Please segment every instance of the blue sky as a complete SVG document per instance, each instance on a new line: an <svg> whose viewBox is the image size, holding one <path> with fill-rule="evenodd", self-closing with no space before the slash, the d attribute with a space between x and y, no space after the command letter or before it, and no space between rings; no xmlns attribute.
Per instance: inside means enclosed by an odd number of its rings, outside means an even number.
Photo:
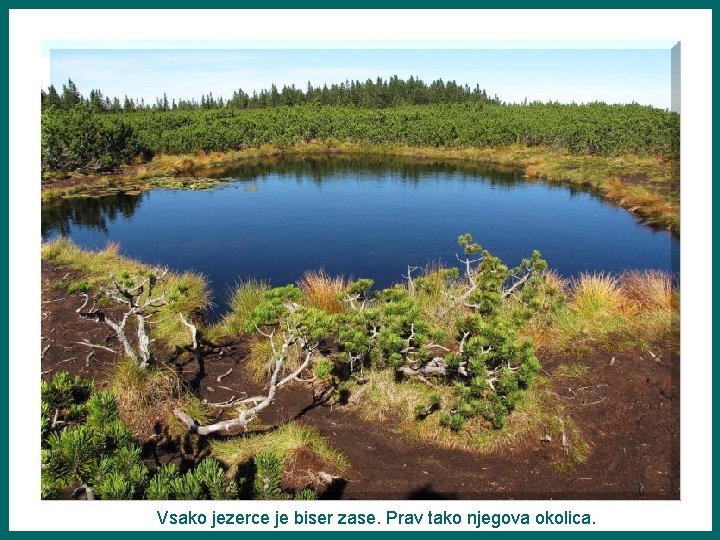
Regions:
<svg viewBox="0 0 720 540"><path fill-rule="evenodd" d="M96 87L109 96L141 98L150 103L167 91L168 98L195 98L212 91L214 96L229 97L239 87L249 93L276 84L280 87L293 84L304 90L309 80L314 85L397 75L405 79L412 75L429 82L437 78L480 87L508 102L530 100L572 102L605 101L611 103L637 102L662 108L670 108L670 49L616 49L600 50L578 49L547 50L497 49L394 49L329 49L299 50L227 49L223 50L141 49L54 49L50 50L50 82L59 89L70 77L84 95Z"/></svg>

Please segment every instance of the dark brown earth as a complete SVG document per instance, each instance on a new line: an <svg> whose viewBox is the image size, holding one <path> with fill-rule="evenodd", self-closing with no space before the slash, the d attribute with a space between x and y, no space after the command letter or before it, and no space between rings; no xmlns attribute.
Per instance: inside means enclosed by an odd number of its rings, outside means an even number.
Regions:
<svg viewBox="0 0 720 540"><path fill-rule="evenodd" d="M651 178L645 174L640 174L636 175L622 175L617 178L624 184L634 186L642 186L666 195L679 195L680 186L678 180L660 180Z"/></svg>
<svg viewBox="0 0 720 540"><path fill-rule="evenodd" d="M274 403L260 419L268 424L295 419L317 428L335 448L345 454L351 465L327 497L352 499L679 499L679 360L662 349L653 356L641 354L595 353L580 360L590 369L580 380L551 378L550 387L575 422L590 447L589 459L569 472L559 472L553 465L562 453L561 441L542 442L540 434L498 454L478 455L405 438L393 431L393 426L365 422L352 405L344 406L322 399L322 389L311 384L294 383L280 390ZM53 290L49 284L60 279L77 279L79 275L42 261L42 377L47 380L57 371L66 371L101 381L117 360L115 353L81 344L85 340L117 350L117 340L108 326L79 318L75 311L82 303L82 298L60 289ZM262 393L262 386L252 382L244 367L248 345L240 340L214 344L207 350L201 371L198 361L187 354L167 358L202 398L215 402ZM178 449L159 449L148 439L146 447L152 447L156 462L178 459ZM549 374L560 364L578 360L541 355L542 368Z"/></svg>
<svg viewBox="0 0 720 540"><path fill-rule="evenodd" d="M121 167L120 171L94 174L69 173L46 176L41 179L41 190L52 188L72 188L78 186L90 186L116 180L136 174L139 170L138 165L129 165Z"/></svg>

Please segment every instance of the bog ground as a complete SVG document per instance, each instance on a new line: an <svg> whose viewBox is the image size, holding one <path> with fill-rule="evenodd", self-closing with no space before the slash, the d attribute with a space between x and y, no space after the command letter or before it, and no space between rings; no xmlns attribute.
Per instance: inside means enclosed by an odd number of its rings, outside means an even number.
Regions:
<svg viewBox="0 0 720 540"><path fill-rule="evenodd" d="M542 432L528 434L523 440L486 454L472 453L407 438L398 432L391 416L381 423L366 421L355 402L344 403L317 383L293 383L279 392L272 406L261 414L260 422L269 426L294 420L317 428L333 448L345 454L351 466L321 496L328 498L357 499L431 499L544 498L563 499L679 499L679 361L666 350L656 348L650 353L601 351L577 359L539 353L544 373L550 382L544 390L557 400L576 424L589 447L588 460L567 471L556 466L563 457L563 441ZM120 357L103 348L89 347L85 341L117 349L117 339L107 326L78 317L76 311L83 299L62 289L49 287L52 282L73 276L74 272L42 261L42 377L49 380L59 370L95 379L99 386ZM160 354L202 398L214 403L260 392L263 386L252 381L247 369L248 345L241 337L212 344L200 365L192 355ZM158 417L151 428L134 433L143 446L143 458L149 466L170 462L190 464L208 450L204 441L195 449L176 445L164 432L163 418ZM588 370L580 377L566 377L558 367L581 361ZM312 459L295 461L295 478L313 469Z"/></svg>

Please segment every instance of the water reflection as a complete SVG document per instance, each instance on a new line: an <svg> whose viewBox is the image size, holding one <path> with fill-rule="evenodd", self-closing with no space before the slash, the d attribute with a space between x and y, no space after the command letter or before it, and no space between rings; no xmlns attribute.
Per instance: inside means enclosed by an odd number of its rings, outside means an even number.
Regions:
<svg viewBox="0 0 720 540"><path fill-rule="evenodd" d="M41 210L41 231L43 242L54 235L70 236L72 225L97 230L108 235L108 223L114 222L118 217L131 218L139 208L146 193L135 194L117 193L96 197L73 197L43 206Z"/></svg>
<svg viewBox="0 0 720 540"><path fill-rule="evenodd" d="M666 231L654 231L641 225L631 213L601 201L597 196L580 188L526 180L521 171L498 168L488 169L464 163L366 158L265 159L211 172L215 177L232 180L208 191L154 189L137 196L125 193L93 198L68 199L42 209L42 234L45 241L64 234L86 249L100 249L110 241L119 243L123 254L150 264L162 264L176 270L195 270L208 277L218 312L223 313L230 289L239 280L251 277L279 285L296 282L306 270L323 268L331 275L370 277L380 289L400 281L408 266L423 266L433 262L456 265L457 235L470 231L479 243L512 266L538 248L553 269L566 276L595 271L618 273L628 268L651 268L678 271L680 243Z"/></svg>
<svg viewBox="0 0 720 540"><path fill-rule="evenodd" d="M449 175L457 174L467 180L476 180L467 175L478 175L498 186L511 186L527 181L517 169L483 166L474 166L458 162L445 162L428 159L406 159L389 157L367 156L354 157L347 156L321 155L308 157L267 158L239 163L223 169L209 172L209 177L248 181L253 181L274 176L293 177L300 182L310 178L315 183L320 184L329 180L335 181L361 175L364 180L386 180L389 173L398 179L413 184L433 178L442 179Z"/></svg>

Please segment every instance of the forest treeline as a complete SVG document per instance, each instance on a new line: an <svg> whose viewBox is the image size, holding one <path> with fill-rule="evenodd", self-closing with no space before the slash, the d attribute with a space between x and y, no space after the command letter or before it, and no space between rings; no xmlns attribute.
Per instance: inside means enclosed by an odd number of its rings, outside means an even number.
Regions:
<svg viewBox="0 0 720 540"><path fill-rule="evenodd" d="M347 105L376 108L445 103L500 103L498 96L489 97L486 91L477 85L473 88L450 81L436 80L429 84L412 76L407 81L394 76L386 80L379 77L375 80L369 79L365 82L347 80L338 84L315 86L308 82L305 91L292 85L279 88L273 83L270 88L249 94L241 89L234 91L232 97L226 98L213 96L212 92L201 96L200 101L193 99L169 99L166 92L153 103L147 103L143 99L134 99L125 95L122 102L118 97L111 98L98 89L92 89L87 97L82 95L72 80L63 86L60 92L51 84L47 90L41 90L41 102L43 111L50 108L70 109L77 105L84 104L95 112L134 112L140 110L155 110L159 111L232 108L237 109L250 109L314 104L323 105Z"/></svg>
<svg viewBox="0 0 720 540"><path fill-rule="evenodd" d="M575 154L612 155L631 153L676 158L679 153L679 115L667 111L640 105L532 103L528 104L502 104L494 98L463 102L437 102L426 104L403 104L391 107L319 102L261 107L205 106L171 110L147 106L130 112L99 109L97 103L107 101L98 90L86 98L68 84L58 96L59 104L47 105L51 93L43 91L44 108L42 116L42 171L107 170L135 159L146 160L157 154L182 154L238 150L269 144L281 149L300 143L318 140L376 145L401 145L419 147L495 147L513 144L546 147Z"/></svg>

